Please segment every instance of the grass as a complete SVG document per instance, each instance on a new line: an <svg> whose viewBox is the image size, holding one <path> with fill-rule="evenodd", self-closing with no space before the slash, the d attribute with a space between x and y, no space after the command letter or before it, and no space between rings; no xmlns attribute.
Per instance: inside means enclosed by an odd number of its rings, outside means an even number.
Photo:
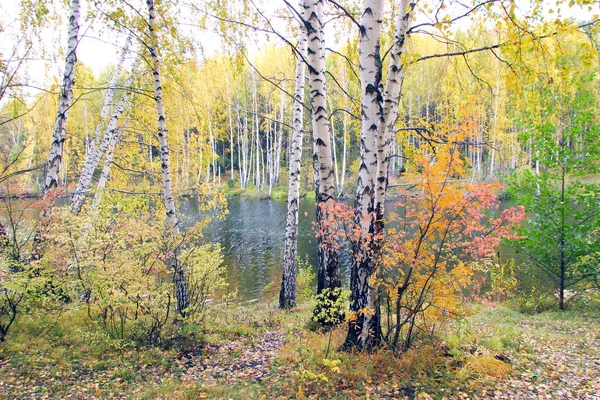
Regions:
<svg viewBox="0 0 600 400"><path fill-rule="evenodd" d="M501 387L505 381L525 374L539 378L537 354L528 340L532 338L563 343L574 332L600 332L597 311L546 312L527 316L505 305L494 307L473 304L469 309L469 315L448 325L435 340L423 340L402 356L395 356L387 351L356 353L338 351L345 337L345 325L331 331L332 347L326 358L329 334L307 330L312 304L304 302L291 312L284 312L267 302L247 304L225 304L214 307L207 317L205 329L191 342L177 343L162 347L149 347L111 339L96 326L91 325L81 310L66 312L56 319L31 315L22 316L0 350L0 396L5 398L40 397L60 398L72 394L103 398L117 397L142 399L161 398L305 398L340 398L363 397L367 394L372 398L429 396L437 398L476 394L487 388ZM208 356L222 358L222 365L234 364L242 359L245 351L260 345L261 337L270 332L283 332L286 344L276 351L270 363L271 374L258 381L250 378L250 371L242 372L235 381L202 375L189 377L190 365ZM213 349L235 342L234 350L224 355Z"/></svg>

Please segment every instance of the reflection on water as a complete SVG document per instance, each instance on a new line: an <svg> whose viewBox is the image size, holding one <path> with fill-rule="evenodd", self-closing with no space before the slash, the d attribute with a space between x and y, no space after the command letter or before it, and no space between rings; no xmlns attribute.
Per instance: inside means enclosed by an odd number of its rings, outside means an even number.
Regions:
<svg viewBox="0 0 600 400"><path fill-rule="evenodd" d="M221 221L216 221L209 226L205 235L207 241L221 244L229 282L242 298L251 299L260 296L265 286L272 282L279 283L281 278L287 205L286 199L260 200L235 197L228 200L229 213ZM302 257L307 257L315 269L317 264L317 255L313 224L315 216L315 200L304 198L300 202L298 248L298 254ZM200 217L196 198L187 198L180 201L181 215L184 225L194 222ZM499 250L501 262L506 262L513 258L519 262L524 262L523 255L516 253L513 249L502 247ZM531 288L533 278L519 271L519 277L523 288ZM345 254L342 258L342 277L348 279L349 256ZM512 202L504 201L500 209L504 209L514 206Z"/></svg>
<svg viewBox="0 0 600 400"><path fill-rule="evenodd" d="M205 238L206 242L221 243L224 259L224 263L227 269L227 279L243 299L251 299L260 296L265 286L272 282L279 284L281 277L287 205L286 199L262 200L235 197L228 200L229 213L221 220L213 223L206 229ZM315 200L304 198L300 202L298 248L298 253L302 258L307 257L316 272L317 261L316 242L314 235L313 223L315 216ZM179 199L181 221L185 228L201 218L196 197L187 197ZM525 274L522 268L517 268L517 275L521 284L521 290L530 291L532 286L540 289L549 280ZM513 258L520 264L526 263L526 257L509 248L499 248L501 262L506 262ZM342 255L342 278L347 280L349 275L349 255ZM32 200L16 200L16 205L25 208ZM500 209L504 209L514 206L514 202L504 201ZM37 210L32 210L31 218L37 217Z"/></svg>
<svg viewBox="0 0 600 400"><path fill-rule="evenodd" d="M273 281L279 282L282 269L287 204L285 199L264 200L235 198L228 199L229 212L222 220L213 222L206 230L206 239L211 242L221 244L229 281L242 298L250 299L258 297L266 285ZM316 245L312 223L315 217L315 205L314 200L304 198L300 202L298 248L298 253L302 258L307 257L315 268L317 261ZM181 200L181 213L183 222L192 222L200 217L195 198Z"/></svg>

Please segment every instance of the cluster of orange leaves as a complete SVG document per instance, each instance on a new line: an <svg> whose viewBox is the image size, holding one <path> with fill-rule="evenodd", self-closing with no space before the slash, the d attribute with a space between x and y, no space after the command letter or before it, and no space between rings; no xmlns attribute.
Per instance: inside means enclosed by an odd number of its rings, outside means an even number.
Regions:
<svg viewBox="0 0 600 400"><path fill-rule="evenodd" d="M424 318L452 314L459 304L463 290L471 284L474 273L478 271L484 274L486 266L495 255L501 240L517 238L515 227L526 216L523 206L500 211L500 202L497 193L503 189L499 183L470 183L460 178L466 174L466 161L459 149L471 127L466 126L449 136L445 145L415 151L415 166L419 173L415 178L419 180L411 191L401 190L399 194L401 200L387 213L385 222L387 229L375 237L374 229L364 235L355 219L354 209L340 202L322 203L324 217L318 234L325 238L325 243L339 247L347 246L355 257L374 257L377 267L371 279L371 284L380 286L392 302L397 302L404 309L419 313ZM360 246L370 246L366 250Z"/></svg>

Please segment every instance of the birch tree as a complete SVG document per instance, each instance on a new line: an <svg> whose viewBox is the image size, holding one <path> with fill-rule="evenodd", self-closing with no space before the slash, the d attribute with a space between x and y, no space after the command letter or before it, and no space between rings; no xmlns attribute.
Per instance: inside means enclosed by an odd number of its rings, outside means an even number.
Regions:
<svg viewBox="0 0 600 400"><path fill-rule="evenodd" d="M105 125L105 120L112 105L117 83L120 75L125 58L131 44L131 36L128 36L113 74L105 100L101 112L100 121L96 128L92 144L88 153L79 179L77 188L71 200L71 211L78 214L83 204L87 191L89 190L93 175L110 142L116 128L117 121L124 109L127 93L124 93L121 101L110 120L102 140L100 140L101 136L101 132Z"/></svg>
<svg viewBox="0 0 600 400"><path fill-rule="evenodd" d="M374 305L375 300L372 296L368 281L373 269L374 259L370 251L374 229L374 195L377 164L377 147L376 139L383 122L381 75L382 71L380 52L380 41L383 5L383 0L366 0L361 20L359 43L359 55L361 70L362 119L361 124L360 157L355 204L355 222L360 228L360 235L353 246L354 258L351 273L351 311L357 315L350 323L345 345L362 347L368 344L369 330L374 330L373 337L378 337L379 330L378 315L370 315L364 308Z"/></svg>
<svg viewBox="0 0 600 400"><path fill-rule="evenodd" d="M306 32L303 26L301 26L299 36L296 59L296 71L293 114L293 122L292 139L289 156L289 173L286 228L282 284L280 292L279 303L280 308L290 308L295 306L296 300L297 251L298 227L298 214L299 204L302 144L304 95L305 67L304 61L306 54L307 45Z"/></svg>
<svg viewBox="0 0 600 400"><path fill-rule="evenodd" d="M73 91L75 80L75 69L77 61L76 48L77 50L78 40L80 13L80 4L79 0L71 0L71 11L67 36L68 40L66 52L62 89L57 113L55 121L50 152L46 169L44 189L45 194L58 186L61 163L66 131L66 124L73 97Z"/></svg>
<svg viewBox="0 0 600 400"><path fill-rule="evenodd" d="M321 232L318 239L318 257L319 261L318 274L318 294L325 289L333 289L341 286L339 266L339 254L335 246L326 240L327 234L324 223L329 217L328 207L334 203L334 176L328 119L326 95L325 60L325 46L323 26L324 15L323 10L324 4L323 0L304 0L304 24L306 28L308 44L307 48L308 58L308 78L313 129L313 164L315 168L316 212L316 218L319 231Z"/></svg>
<svg viewBox="0 0 600 400"><path fill-rule="evenodd" d="M378 344L381 334L378 299L378 287L375 276L383 230L384 203L388 179L388 161L391 154L392 137L398 114L397 109L404 76L404 69L401 59L405 45L405 37L409 27L411 14L415 4L405 0L401 1L400 12L396 27L385 89L382 83L382 66L380 52L380 42L383 4L383 0L366 0L361 20L359 44L359 55L361 70L361 88L362 110L359 170L355 203L355 222L360 229L360 235L353 245L353 262L351 272L351 296L350 309L357 316L350 321L345 347L371 347Z"/></svg>
<svg viewBox="0 0 600 400"><path fill-rule="evenodd" d="M148 24L148 29L149 41L146 45L150 54L153 80L153 90L157 116L158 128L158 137L160 149L161 169L163 196L166 214L166 222L169 229L174 233L179 233L179 222L177 217L175 204L172 187L170 168L170 153L167 140L167 129L160 70L160 61L158 53L158 42L155 25L155 21L157 16L153 0L146 0L149 15ZM171 259L168 262L173 270L173 278L175 286L177 303L177 310L180 315L185 315L188 304L188 295L187 284L182 266L178 263L176 255L171 255Z"/></svg>

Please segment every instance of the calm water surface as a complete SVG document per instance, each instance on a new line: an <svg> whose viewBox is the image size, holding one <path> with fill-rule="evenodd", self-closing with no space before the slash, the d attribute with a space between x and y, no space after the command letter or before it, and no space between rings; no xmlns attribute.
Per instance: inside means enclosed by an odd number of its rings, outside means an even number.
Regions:
<svg viewBox="0 0 600 400"><path fill-rule="evenodd" d="M286 199L259 200L259 199L228 198L229 213L222 219L211 224L204 233L207 242L220 243L227 272L227 278L232 288L244 299L253 299L259 297L266 286L273 282L278 286L281 278L287 206ZM315 219L315 201L305 198L300 200L298 254L309 261L316 273L317 257L313 223ZM201 216L196 198L188 197L179 199L180 218L184 226L188 226L199 220ZM518 275L523 290L529 290L533 286L540 287L542 281L518 271ZM526 262L525 257L509 248L500 248L501 262L513 258L519 263ZM349 276L350 258L347 254L342 256L342 278L347 281ZM27 207L31 200L17 200L18 206ZM513 202L505 201L502 205L502 209L514 206ZM30 209L32 219L37 214L37 210Z"/></svg>
<svg viewBox="0 0 600 400"><path fill-rule="evenodd" d="M206 232L207 241L221 244L229 282L243 299L252 299L260 296L265 286L272 282L279 283L281 279L287 205L286 199L259 200L235 197L228 199L229 212L223 220L215 222L209 226ZM313 224L315 217L315 200L305 198L300 201L298 253L302 258L307 258L315 270L317 263L317 255ZM198 204L194 198L180 200L180 209L183 222L191 223L199 218ZM512 258L522 261L522 255L516 254L513 249L501 248L500 253L502 262ZM342 275L346 280L349 275L349 258L346 254L342 259ZM513 202L503 202L502 209L514 206ZM527 276L521 276L521 280L528 280Z"/></svg>
<svg viewBox="0 0 600 400"><path fill-rule="evenodd" d="M222 220L213 222L207 229L205 235L208 241L221 244L229 282L243 299L251 299L260 296L264 287L271 282L276 282L281 279L287 205L286 199L259 200L259 199L228 198L229 213ZM298 254L303 258L307 258L314 267L317 263L316 244L314 235L313 222L315 218L315 201L307 198L300 200ZM181 213L183 222L192 223L200 217L195 198L181 200Z"/></svg>

